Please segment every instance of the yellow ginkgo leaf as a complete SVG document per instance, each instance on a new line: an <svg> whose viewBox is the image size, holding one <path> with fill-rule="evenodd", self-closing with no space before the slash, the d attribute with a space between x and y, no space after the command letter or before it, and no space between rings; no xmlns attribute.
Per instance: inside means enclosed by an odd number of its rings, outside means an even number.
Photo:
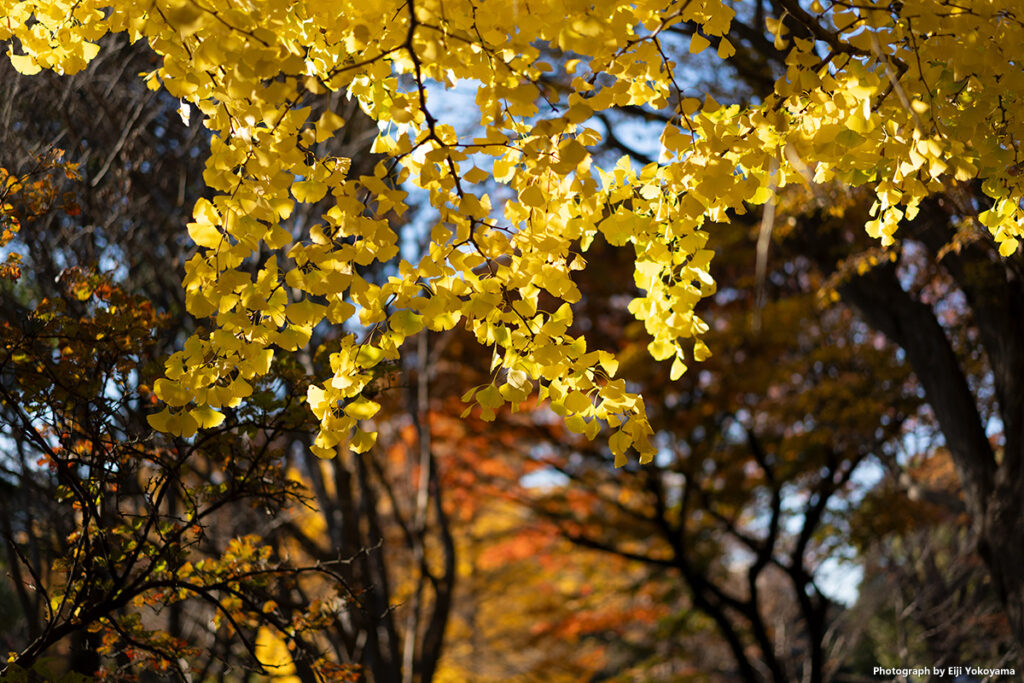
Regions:
<svg viewBox="0 0 1024 683"><path fill-rule="evenodd" d="M224 414L208 406L200 406L191 410L189 413L200 429L211 429L216 427L223 423L225 419Z"/></svg>
<svg viewBox="0 0 1024 683"><path fill-rule="evenodd" d="M314 203L320 201L326 194L328 187L325 183L314 180L304 180L292 183L291 190L293 195L297 201L304 203Z"/></svg>

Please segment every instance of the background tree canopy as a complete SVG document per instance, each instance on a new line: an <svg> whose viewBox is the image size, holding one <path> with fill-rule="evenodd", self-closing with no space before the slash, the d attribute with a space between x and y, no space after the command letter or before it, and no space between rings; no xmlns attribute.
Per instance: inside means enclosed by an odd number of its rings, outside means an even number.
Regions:
<svg viewBox="0 0 1024 683"><path fill-rule="evenodd" d="M2 298L0 496L9 676L211 679L368 680L860 680L876 665L1019 667L1024 631L1024 290L1019 240L1024 230L1021 167L1024 19L1013 0L911 2L402 0L371 2L159 0L146 7L119 0L0 0L0 40L4 41L0 206Z"/></svg>

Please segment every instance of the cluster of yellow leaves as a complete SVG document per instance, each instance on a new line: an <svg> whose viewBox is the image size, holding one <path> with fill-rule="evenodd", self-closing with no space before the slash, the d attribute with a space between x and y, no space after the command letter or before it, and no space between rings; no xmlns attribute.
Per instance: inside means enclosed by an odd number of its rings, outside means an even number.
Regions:
<svg viewBox="0 0 1024 683"><path fill-rule="evenodd" d="M214 318L214 333L192 339L168 361L167 379L155 391L170 407L150 420L156 428L187 436L222 419L219 408L244 399L252 378L266 372L275 350L300 349L324 320L347 333L330 359L333 375L310 387L308 401L322 426L313 450L326 458L343 446L362 452L372 445L375 433L357 428L379 408L362 394L380 362L397 358L403 341L425 328L440 332L462 323L495 352L492 382L467 392L489 417L502 404L518 405L536 390L574 431L594 436L604 423L615 429L610 445L621 464L631 446L644 462L654 455L643 400L617 379L615 357L568 333L578 292L571 275L595 236L635 249L635 282L646 292L629 306L651 334L654 359L673 359L672 377L682 375L686 348L698 361L709 352L698 337L706 328L693 306L713 290L704 224L768 201L786 184L838 181L874 187L878 197L867 229L885 243L925 196L958 181L980 178L994 203L978 215L1007 254L1015 250L1022 225L1019 161L1021 74L1018 47L1024 40L1015 0L986 0L964 8L942 0L866 1L851 9L795 6L828 54L822 59L813 41L787 37L781 22L768 22L777 46L789 46L787 72L767 101L744 108L679 90L661 33L684 21L698 26L688 51L699 54L714 42L722 59L734 53L728 37L734 10L723 0L639 0L632 3L511 0L159 0L143 5L125 0L0 0L0 39L16 38L24 54L9 51L20 72L80 70L97 49L96 40L110 30L147 40L162 61L146 82L199 109L213 137L204 179L215 196L197 202L189 233L199 248L184 281L191 313ZM597 168L590 153L601 134L587 125L596 112L629 105L678 108L663 132L661 162L633 170L626 159L610 169ZM307 107L314 95L344 91L381 125L373 150L384 156L371 176L354 176L348 160L316 154L316 146L345 124L336 113ZM402 182L424 189L437 216L427 252L415 264L401 258L394 222L407 210ZM481 134L463 138L428 106L428 94L459 82L475 86ZM330 199L322 223L287 229L296 202L316 202ZM387 264L394 276L381 285L361 275L373 263ZM542 45L573 58L544 61ZM558 97L548 83L570 82L568 97Z"/></svg>

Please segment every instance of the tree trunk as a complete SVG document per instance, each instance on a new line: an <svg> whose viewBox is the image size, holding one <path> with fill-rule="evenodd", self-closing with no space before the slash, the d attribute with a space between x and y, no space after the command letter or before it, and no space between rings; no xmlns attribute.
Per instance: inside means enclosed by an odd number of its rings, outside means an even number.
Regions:
<svg viewBox="0 0 1024 683"><path fill-rule="evenodd" d="M951 454L978 541L979 552L987 566L1017 642L1024 648L1024 450L1022 444L1024 421L1024 298L1013 262L1005 265L982 243L944 254L940 262L965 295L991 372L1005 445L998 455L989 440L979 404L969 384L962 363L931 307L917 300L901 286L895 267L887 264L850 279L838 288L843 300L858 310L866 321L906 351L907 359L923 388ZM908 230L938 257L951 229L937 202L923 209L921 216Z"/></svg>

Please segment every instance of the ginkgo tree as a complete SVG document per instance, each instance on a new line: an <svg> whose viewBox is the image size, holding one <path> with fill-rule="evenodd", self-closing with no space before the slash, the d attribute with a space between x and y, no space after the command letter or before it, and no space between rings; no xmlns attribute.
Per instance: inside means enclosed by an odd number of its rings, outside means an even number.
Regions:
<svg viewBox="0 0 1024 683"><path fill-rule="evenodd" d="M1022 77L1010 60L996 59L1016 25L999 3L946 17L941 2L904 3L898 12L883 4L811 14L792 2L792 14L812 28L813 39L794 39L774 95L755 107L727 106L680 91L659 35L674 23L697 23L688 51L699 54L715 38L721 58L733 49L727 36L734 11L725 2L555 3L498 2L258 3L157 2L146 10L133 3L98 0L67 7L58 2L7 2L0 37L17 39L10 59L24 74L48 68L73 74L97 53L96 39L113 30L147 39L162 61L146 82L198 107L214 137L204 179L214 195L197 201L189 233L200 250L189 263L185 284L192 314L213 317L215 329L208 337L195 336L170 360L157 392L169 407L150 420L159 429L186 436L223 419L219 409L245 398L275 352L304 346L316 324L357 325L333 358L333 376L310 388L309 403L322 424L314 449L327 457L341 444L364 451L375 437L357 426L379 408L361 394L379 361L397 356L401 342L424 327L439 331L463 322L496 351L493 383L467 393L486 410L523 400L536 388L576 431L595 433L603 420L617 427L611 446L620 455L632 445L644 460L653 456L643 402L614 377L614 358L565 333L578 292L570 276L597 231L614 245L633 245L637 283L647 291L629 307L655 337L649 348L655 360L674 358L673 375L683 372L684 343L705 328L692 306L712 290L703 225L768 199L786 183L840 180L856 185L873 181L877 198L867 230L888 244L900 220L945 182L982 178L994 204L977 218L991 229L1005 256L1017 247L1021 187L1015 172L1018 126L1000 115ZM587 124L594 112L625 105L673 107L675 116L662 130L662 162L634 171L626 161L609 170L593 166L588 149L599 137ZM314 114L306 95L347 90L381 126L376 149L385 155L371 176L349 177L347 159L319 157L312 148L344 123L332 110ZM403 260L389 218L406 210L401 181L426 189L437 215L428 252L416 264ZM475 84L482 134L465 140L429 107L430 81L451 86L458 80ZM542 43L576 56L556 67L574 73L572 93L556 98L536 85L555 65L540 60ZM297 202L314 202L331 193L324 221L296 236L281 226ZM392 264L395 276L379 287L362 278L357 267L377 261ZM972 54L950 67L943 57L965 31L976 37ZM550 311L538 306L541 290L564 303ZM698 338L691 353L699 360L707 351ZM775 21L776 41L787 41L783 24ZM482 193L484 180L498 185Z"/></svg>
<svg viewBox="0 0 1024 683"><path fill-rule="evenodd" d="M633 250L634 281L643 292L628 309L649 331L651 357L671 361L673 379L709 353L695 305L714 291L705 236L712 225L762 204L769 229L777 198L786 186L804 186L820 205L822 184L863 187L871 202L860 223L883 247L894 244L900 224L914 220L931 195L965 196L950 227L963 231L983 228L1003 259L1015 259L1022 230L1019 105L1024 84L1017 51L1024 34L1016 0L961 4L945 0L835 2L778 0L769 14L757 3L755 36L733 30L737 4L720 0L651 0L593 3L582 0L382 0L371 2L160 0L145 6L123 0L0 0L0 34L18 71L79 72L99 49L97 41L111 31L147 41L159 59L145 82L181 100L182 116L197 109L212 137L204 178L209 194L197 202L187 230L198 248L183 282L191 314L211 322L171 357L155 390L167 407L149 419L153 427L185 438L224 419L223 409L243 402L277 353L305 347L317 325L337 325L344 335L331 357L331 376L315 377L307 400L320 425L313 452L329 458L341 447L363 453L375 442L371 420L380 408L366 392L381 364L397 358L404 341L422 330L443 331L462 324L493 352L492 380L465 393L486 418L537 393L572 431L595 437L606 423L618 465L632 448L644 463L656 454L643 400L617 374L617 358L569 331L580 294L572 279L594 237ZM724 60L768 34L781 67L770 91L745 103L722 103L689 83L690 63ZM658 158L637 169L625 158L606 167L594 160L602 113L623 108L662 113ZM322 95L339 92L355 99L380 128L373 150L381 156L372 173L353 173L351 160L324 153L321 144L345 124ZM430 200L429 246L413 258L403 252L398 230L412 186ZM434 103L451 87L472 88L480 117L474 131L462 134ZM289 220L299 203L324 204L321 220L308 224ZM683 24L691 29L683 50L667 37ZM981 493L991 481L970 476L964 484ZM385 282L364 277L371 265L389 274ZM1014 626L1024 636L1024 610ZM1024 585L1006 589L1024 597Z"/></svg>

